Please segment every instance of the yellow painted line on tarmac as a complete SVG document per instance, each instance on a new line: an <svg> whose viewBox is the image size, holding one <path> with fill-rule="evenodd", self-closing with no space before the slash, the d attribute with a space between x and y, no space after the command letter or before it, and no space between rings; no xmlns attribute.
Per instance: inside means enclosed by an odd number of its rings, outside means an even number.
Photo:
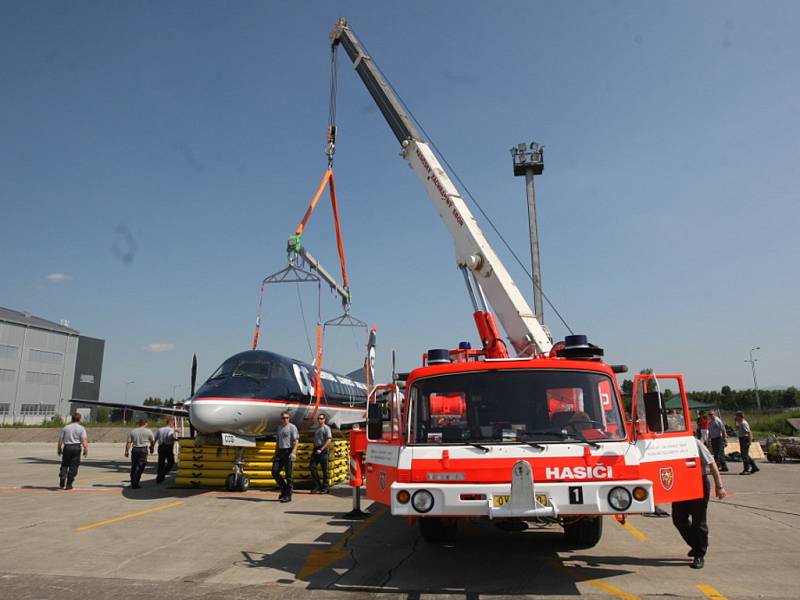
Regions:
<svg viewBox="0 0 800 600"><path fill-rule="evenodd" d="M177 501L172 503L140 511L126 515L83 526L75 529L76 532L79 532L132 518L184 504L184 501Z"/></svg>
<svg viewBox="0 0 800 600"><path fill-rule="evenodd" d="M350 555L350 551L345 549L345 545L359 535L387 512L387 507L381 507L367 519L356 527L354 527L339 540L328 548L317 550L312 550L297 575L297 579L306 580L319 571L332 565L345 557Z"/></svg>
<svg viewBox="0 0 800 600"><path fill-rule="evenodd" d="M596 579L592 579L581 573L576 567L569 567L559 562L551 561L551 566L569 575L575 579L593 586L609 594L625 600L641 600L639 596L634 595L614 586L602 582Z"/></svg>
<svg viewBox="0 0 800 600"><path fill-rule="evenodd" d="M627 522L622 525L629 533L639 540L643 542L647 541L648 537L629 522Z"/></svg>
<svg viewBox="0 0 800 600"><path fill-rule="evenodd" d="M726 600L728 599L713 587L707 584L700 584L696 586L704 595L712 600Z"/></svg>

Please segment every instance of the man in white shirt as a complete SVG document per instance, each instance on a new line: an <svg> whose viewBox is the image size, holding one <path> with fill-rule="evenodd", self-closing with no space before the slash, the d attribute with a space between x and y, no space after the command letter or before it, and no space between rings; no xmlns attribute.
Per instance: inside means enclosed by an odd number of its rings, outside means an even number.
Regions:
<svg viewBox="0 0 800 600"><path fill-rule="evenodd" d="M86 429L80 424L81 414L76 412L72 416L72 422L64 427L60 433L57 445L57 454L62 457L59 475L59 488L71 490L79 468L82 448L84 457L88 456L88 439Z"/></svg>
<svg viewBox="0 0 800 600"><path fill-rule="evenodd" d="M700 440L696 439L701 469L700 470L703 486L703 496L696 499L674 502L672 504L672 519L674 525L691 549L688 555L694 559L690 566L695 569L701 569L704 565L704 558L708 548L708 538L707 509L711 491L708 475L712 475L715 487L715 494L718 499L723 499L727 494L722 484L721 475L712 455L705 445Z"/></svg>
<svg viewBox="0 0 800 600"><path fill-rule="evenodd" d="M332 442L332 432L330 427L326 423L326 417L323 413L317 416L318 426L314 433L314 448L309 465L310 473L313 484L312 493L329 493L329 449ZM321 482L318 470L318 466L322 466L323 477Z"/></svg>
<svg viewBox="0 0 800 600"><path fill-rule="evenodd" d="M131 488L136 489L141 488L140 481L141 477L146 467L148 454L148 446L150 455L154 452L155 442L155 438L151 430L146 427L148 423L146 419L142 419L138 421L138 427L129 433L128 440L125 447L125 457L131 456Z"/></svg>
<svg viewBox="0 0 800 600"><path fill-rule="evenodd" d="M159 428L155 434L155 438L158 445L158 464L156 482L159 483L163 482L166 476L172 469L175 463L174 456L174 445L176 440L175 423L174 417L168 417L166 426Z"/></svg>
<svg viewBox="0 0 800 600"><path fill-rule="evenodd" d="M289 413L284 411L281 415L281 423L276 430L276 449L273 459L272 474L281 491L279 498L280 502L290 502L292 498L293 484L293 467L296 457L299 440L299 433L297 427L291 423ZM286 477L281 477L281 470L285 471Z"/></svg>

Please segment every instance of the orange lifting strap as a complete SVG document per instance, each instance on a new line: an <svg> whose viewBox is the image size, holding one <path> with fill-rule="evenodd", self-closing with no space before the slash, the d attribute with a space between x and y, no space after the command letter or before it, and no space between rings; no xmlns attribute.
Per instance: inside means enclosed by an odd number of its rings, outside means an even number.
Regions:
<svg viewBox="0 0 800 600"><path fill-rule="evenodd" d="M316 351L316 362L315 360L316 371L315 402L313 410L304 421L301 426L304 431L308 426L313 424L320 407L322 397L324 393L322 381L322 374L323 344L324 328L322 324L318 323L316 327L317 344Z"/></svg>
<svg viewBox="0 0 800 600"><path fill-rule="evenodd" d="M328 184L331 201L337 240L337 245L342 273L342 283L344 288L349 290L349 286L346 269L345 258L338 207L336 196L334 177L333 170L329 167L325 172L316 192L302 219L295 232L296 237L302 235L304 229L326 186Z"/></svg>

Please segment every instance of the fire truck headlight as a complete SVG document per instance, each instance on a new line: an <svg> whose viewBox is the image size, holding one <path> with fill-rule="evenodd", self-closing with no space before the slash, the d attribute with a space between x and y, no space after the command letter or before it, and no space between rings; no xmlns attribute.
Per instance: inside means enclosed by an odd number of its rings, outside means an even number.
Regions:
<svg viewBox="0 0 800 600"><path fill-rule="evenodd" d="M636 500L641 502L648 498L648 492L646 488L642 487L636 487L633 491L633 495Z"/></svg>
<svg viewBox="0 0 800 600"><path fill-rule="evenodd" d="M608 501L610 505L614 510L621 511L627 510L630 506L632 502L632 498L630 493L626 488L620 487L613 487L608 494Z"/></svg>
<svg viewBox="0 0 800 600"><path fill-rule="evenodd" d="M411 496L411 504L416 511L420 513L428 513L433 507L434 503L434 499L431 493L426 490L418 490Z"/></svg>
<svg viewBox="0 0 800 600"><path fill-rule="evenodd" d="M402 504L406 504L409 502L410 498L410 493L406 490L399 490L396 496L398 503Z"/></svg>

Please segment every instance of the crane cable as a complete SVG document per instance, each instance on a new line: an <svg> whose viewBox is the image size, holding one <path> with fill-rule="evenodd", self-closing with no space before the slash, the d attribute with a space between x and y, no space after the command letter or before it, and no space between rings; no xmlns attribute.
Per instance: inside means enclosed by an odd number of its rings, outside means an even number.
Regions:
<svg viewBox="0 0 800 600"><path fill-rule="evenodd" d="M535 287L541 292L544 299L557 316L566 329L572 334L574 333L555 306L544 292L540 284L536 282L530 272L495 225L491 218L487 214L457 173L449 163L444 155L440 151L431 137L413 113L384 73L383 76L387 84L392 90L405 109L407 113L417 126L450 172L455 178L475 205L523 271L532 282ZM362 41L362 46L366 54L371 55Z"/></svg>
<svg viewBox="0 0 800 600"><path fill-rule="evenodd" d="M330 80L329 105L329 110L327 134L327 140L325 153L328 159L328 168L331 169L333 165L333 160L335 151L336 135L336 108L337 86L337 49L338 45L333 45L331 55Z"/></svg>

